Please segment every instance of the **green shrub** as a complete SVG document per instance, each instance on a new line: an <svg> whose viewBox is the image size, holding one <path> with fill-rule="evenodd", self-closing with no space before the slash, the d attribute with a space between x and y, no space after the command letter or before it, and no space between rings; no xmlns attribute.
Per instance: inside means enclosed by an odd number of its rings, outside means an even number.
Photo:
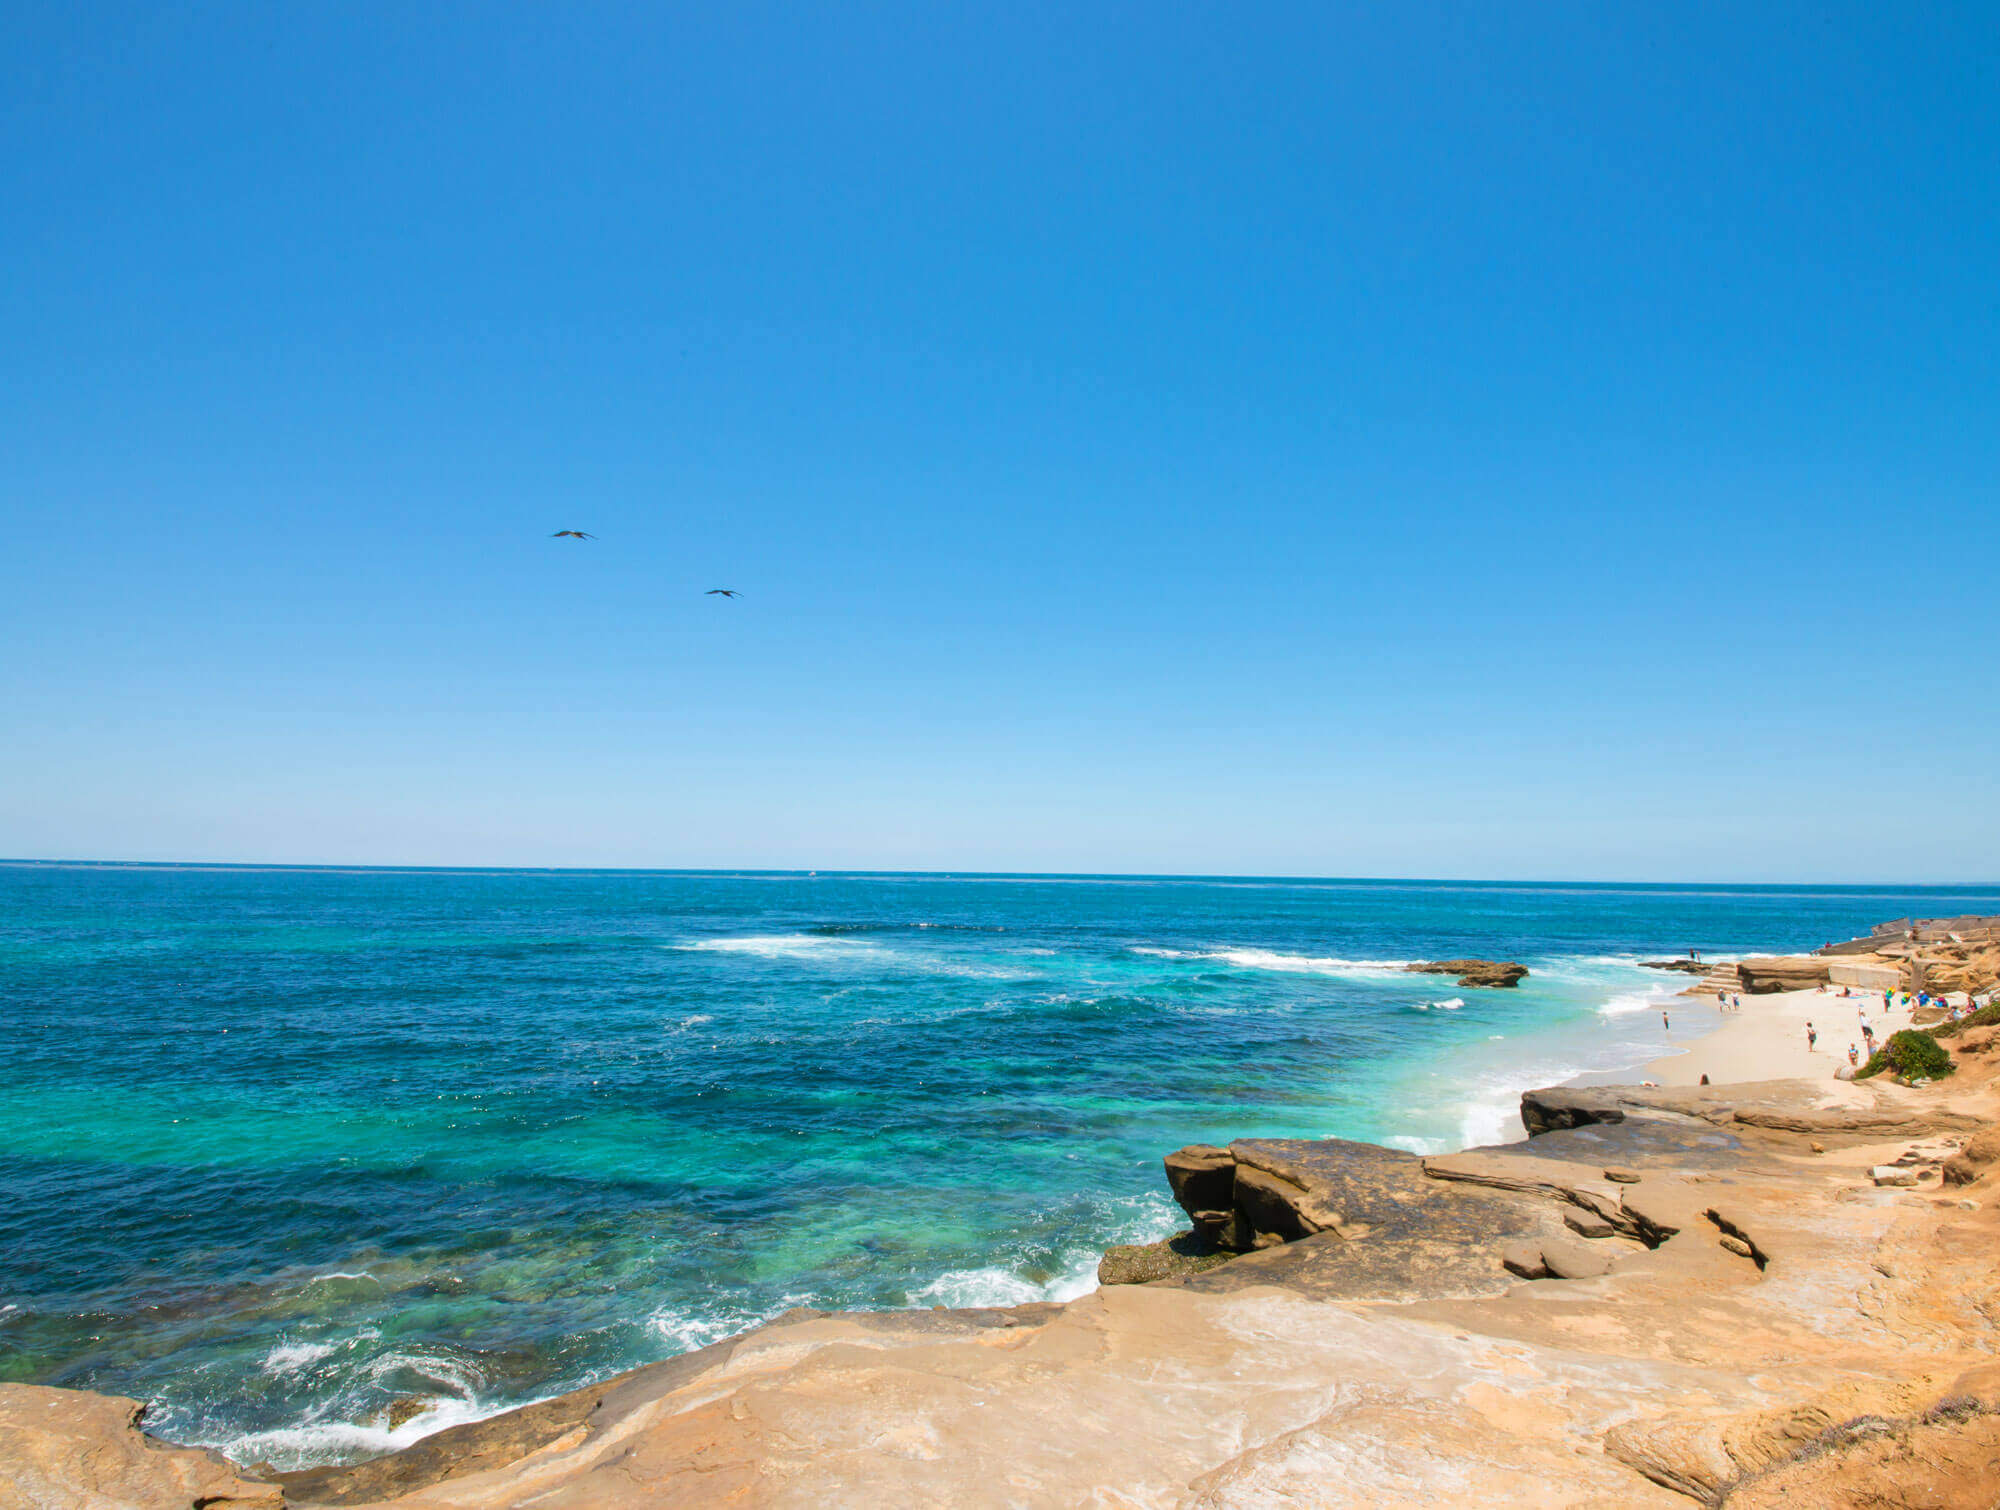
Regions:
<svg viewBox="0 0 2000 1510"><path fill-rule="evenodd" d="M1864 1078L1892 1070L1903 1080L1924 1079L1936 1080L1950 1074L1955 1067L1947 1051L1928 1032L1912 1029L1895 1032L1858 1073L1856 1078Z"/></svg>
<svg viewBox="0 0 2000 1510"><path fill-rule="evenodd" d="M2000 1023L2000 999L1978 1009L1959 1021L1943 1024L1936 1028L1934 1036L1942 1038L1956 1035L1968 1028Z"/></svg>

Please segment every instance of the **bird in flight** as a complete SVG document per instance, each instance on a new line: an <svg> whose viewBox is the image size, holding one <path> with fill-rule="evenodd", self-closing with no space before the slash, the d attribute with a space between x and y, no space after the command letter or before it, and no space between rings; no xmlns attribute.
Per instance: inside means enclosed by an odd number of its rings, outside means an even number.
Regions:
<svg viewBox="0 0 2000 1510"><path fill-rule="evenodd" d="M567 537L582 540L595 539L594 535L585 532L574 530L562 530L554 533L550 538L562 538Z"/></svg>
<svg viewBox="0 0 2000 1510"><path fill-rule="evenodd" d="M708 590L704 595L720 595L730 598L734 598L740 595L737 590L721 588Z"/></svg>

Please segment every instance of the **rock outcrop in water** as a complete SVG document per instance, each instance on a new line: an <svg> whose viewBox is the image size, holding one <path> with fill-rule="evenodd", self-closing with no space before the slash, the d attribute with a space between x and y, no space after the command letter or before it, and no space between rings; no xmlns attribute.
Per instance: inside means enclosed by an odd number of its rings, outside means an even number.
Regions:
<svg viewBox="0 0 2000 1510"><path fill-rule="evenodd" d="M1465 987L1513 987L1530 973L1526 967L1517 963L1474 959L1460 959L1441 961L1412 963L1405 966L1406 970L1414 973L1445 974L1456 976L1458 985Z"/></svg>
<svg viewBox="0 0 2000 1510"><path fill-rule="evenodd" d="M1194 1229L1181 1242L1122 1250L1120 1282L1066 1305L894 1313L792 1313L730 1341L482 1422L456 1427L375 1462L255 1479L206 1454L150 1442L137 1431L132 1402L23 1386L0 1387L0 1506L379 1506L407 1510L620 1507L1113 1504L1231 1510L1280 1504L1378 1509L1466 1504L1614 1510L1688 1506L1990 1506L2000 1474L2000 1151L1993 1058L1973 1055L1952 1081L1920 1091L1871 1083L1788 1082L1689 1089L1551 1088L1523 1098L1526 1141L1426 1157L1359 1143L1252 1139L1171 1154L1165 1172ZM1876 1186L1872 1168L1913 1170L1913 1189Z"/></svg>

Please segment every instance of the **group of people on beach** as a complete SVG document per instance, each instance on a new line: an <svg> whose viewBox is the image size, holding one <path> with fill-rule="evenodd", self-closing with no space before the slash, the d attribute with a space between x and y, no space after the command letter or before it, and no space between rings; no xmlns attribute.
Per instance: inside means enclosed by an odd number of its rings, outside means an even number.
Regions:
<svg viewBox="0 0 2000 1510"><path fill-rule="evenodd" d="M1925 991L1888 990L1880 992L1882 1012L1913 1012L1919 1009L1940 1010L1948 1021L1959 1021L1977 1011L1981 1004L1974 993L1968 991L1962 1004L1947 994L1935 994ZM1874 993L1841 986L1836 993L1832 986L1823 984L1815 988L1817 993L1856 1001L1859 1042L1850 1042L1846 1055L1850 1068L1857 1070L1877 1053L1876 1030L1867 1015ZM1717 1007L1724 1012L1741 1011L1741 994L1717 992ZM1809 1019L1804 1026L1809 1054L1817 1052L1818 1031L1815 1023ZM1668 1013L1662 1009L1662 1028L1670 1028ZM1989 1003L2000 1000L2000 992L1989 994Z"/></svg>

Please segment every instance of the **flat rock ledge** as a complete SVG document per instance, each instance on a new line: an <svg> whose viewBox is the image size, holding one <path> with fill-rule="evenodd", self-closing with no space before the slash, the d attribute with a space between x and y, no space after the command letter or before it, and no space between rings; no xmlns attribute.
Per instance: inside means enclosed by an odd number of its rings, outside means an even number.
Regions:
<svg viewBox="0 0 2000 1510"><path fill-rule="evenodd" d="M1065 1305L869 1313L792 1312L725 1342L427 1439L371 1462L272 1475L147 1437L136 1401L32 1386L0 1385L0 1510L235 1510L343 1506L401 1510L1104 1505L1240 1510L1277 1504L1343 1510L1472 1504L1558 1510L1918 1505L1989 1510L2000 1474L2000 1127L2000 1087L1981 1091L1976 1060L1944 1089L1796 1081L1690 1090L1549 1087L1523 1097L1523 1141L1428 1156L1340 1140L1249 1140L1177 1150L1163 1171L1190 1224L1177 1238L1107 1252L1098 1291ZM1875 1185L1875 1169L1939 1171L1923 1190Z"/></svg>

